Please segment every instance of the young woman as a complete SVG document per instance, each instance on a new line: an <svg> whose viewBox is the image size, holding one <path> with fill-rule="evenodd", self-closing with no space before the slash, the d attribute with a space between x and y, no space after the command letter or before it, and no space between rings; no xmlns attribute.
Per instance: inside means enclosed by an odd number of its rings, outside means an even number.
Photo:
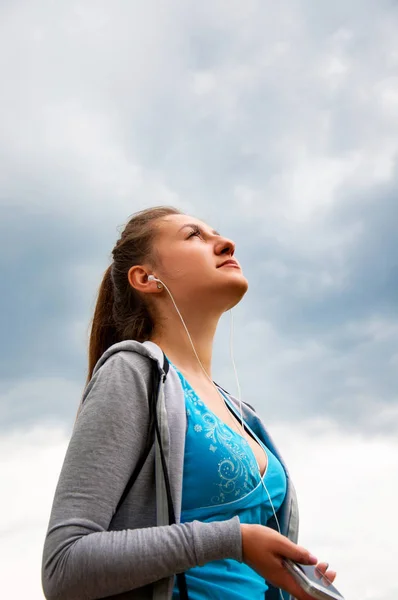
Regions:
<svg viewBox="0 0 398 600"><path fill-rule="evenodd" d="M199 220L169 207L155 207L133 215L113 250L113 264L107 269L100 289L91 330L88 380L57 487L44 548L42 578L45 597L50 600L186 598L193 600L216 599L287 599L310 600L282 565L284 556L304 564L318 563L307 550L297 545L298 519L295 493L285 465L256 413L213 383L211 373L213 339L220 316L239 302L249 286L235 257L235 244ZM324 562L317 566L332 581L336 574ZM155 426L156 442L151 438Z"/></svg>

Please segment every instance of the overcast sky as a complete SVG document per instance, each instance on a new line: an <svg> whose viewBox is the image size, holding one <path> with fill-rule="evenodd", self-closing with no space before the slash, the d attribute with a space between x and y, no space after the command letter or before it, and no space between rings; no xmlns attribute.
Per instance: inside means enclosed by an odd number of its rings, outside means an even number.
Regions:
<svg viewBox="0 0 398 600"><path fill-rule="evenodd" d="M170 204L206 221L236 242L236 254L249 281L249 293L234 311L236 360L243 398L256 406L290 466L300 499L302 542L338 570L338 585L349 600L396 600L398 592L393 556L398 556L398 522L393 513L398 491L398 5L393 0L337 0L333 3L304 0L152 0L74 1L3 0L0 4L0 262L2 289L0 368L0 479L5 491L0 499L0 566L2 586L11 600L43 600L40 583L41 552L54 490L85 379L87 334L97 289L121 227L133 212L152 205ZM235 393L236 387L229 355L229 316L221 321L216 341L214 372L217 381Z"/></svg>

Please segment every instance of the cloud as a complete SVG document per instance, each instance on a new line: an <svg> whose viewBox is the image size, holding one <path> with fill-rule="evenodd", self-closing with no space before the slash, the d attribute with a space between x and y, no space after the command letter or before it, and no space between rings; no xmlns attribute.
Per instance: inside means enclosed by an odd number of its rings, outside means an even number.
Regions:
<svg viewBox="0 0 398 600"><path fill-rule="evenodd" d="M328 421L314 420L301 427L274 422L269 428L289 465L299 498L301 531L300 543L311 550L320 559L327 560L338 572L337 586L347 598L361 598L365 600L393 600L398 592L393 565L393 560L398 532L396 521L391 518L398 482L392 475L398 469L398 451L396 439L369 440L357 434L344 434ZM66 448L69 432L51 427L36 427L2 435L0 439L0 473L4 491L0 503L1 513L9 515L1 530L1 538L6 541L0 548L0 557L3 567L2 589L6 596L18 600L28 597L37 600L43 598L40 581L40 560L54 491Z"/></svg>
<svg viewBox="0 0 398 600"><path fill-rule="evenodd" d="M295 381L300 391L300 410L304 416L318 410L360 425L374 403L392 404L397 380L390 362L396 334L374 346L374 354L347 332L347 324L387 323L395 332L397 289L395 202L397 187L396 162L398 143L395 107L398 46L393 32L398 16L392 3L339 5L315 7L309 2L250 3L182 3L175 0L163 11L155 1L134 8L121 1L109 6L104 2L56 7L48 3L3 5L1 37L7 61L1 65L7 85L2 100L0 151L4 163L0 199L4 216L1 227L2 267L8 290L1 324L8 348L2 352L3 391L19 385L21 379L66 378L80 386L84 379L87 331L97 289L120 227L132 212L152 204L169 203L202 217L237 241L237 252L252 287L237 315L246 317L253 336L248 343L245 323L237 321L237 334L248 346L246 354L268 365L268 390L279 375L288 419L296 400L284 382ZM271 333L273 359L254 342L257 324ZM244 387L251 400L256 392L250 382ZM226 372L226 361L220 352L217 365ZM48 410L56 417L58 409L47 401ZM316 378L310 361L319 365Z"/></svg>
<svg viewBox="0 0 398 600"><path fill-rule="evenodd" d="M0 471L4 489L0 503L7 516L0 527L1 533L0 558L2 566L2 593L7 597L19 600L28 597L34 600L40 600L44 598L41 588L41 556L54 493L66 448L66 429L51 427L36 427L23 430L19 429L0 436Z"/></svg>
<svg viewBox="0 0 398 600"><path fill-rule="evenodd" d="M47 376L40 379L23 379L18 383L12 382L8 389L5 385L0 394L0 413L2 428L8 431L19 428L21 423L28 427L39 422L44 426L60 427L60 421L69 422L72 415L77 413L78 404L83 392L83 381L81 385L70 379Z"/></svg>
<svg viewBox="0 0 398 600"><path fill-rule="evenodd" d="M348 322L342 327L322 335L313 335L308 332L292 332L285 334L269 321L248 319L242 310L234 320L243 324L239 326L235 325L235 357L243 399L254 405L266 421L280 419L290 423L315 417L330 419L341 428L360 435L375 436L382 434L396 436L398 432L395 355L397 336L395 321L368 321ZM237 388L226 352L225 341L228 335L229 324L224 320L217 343L217 367L216 381L223 381L229 392L237 394Z"/></svg>
<svg viewBox="0 0 398 600"><path fill-rule="evenodd" d="M347 598L362 598L366 600L392 600L398 592L393 566L396 549L391 518L391 501L398 492L398 480L393 474L397 472L398 450L395 437L388 440L381 437L372 440L357 433L343 434L337 426L323 420L315 420L304 427L295 427L275 424L272 431L282 447L298 492L300 511L301 532L300 543L310 548L316 555L328 561L338 572L337 586Z"/></svg>
<svg viewBox="0 0 398 600"><path fill-rule="evenodd" d="M331 557L341 573L341 589L353 597L390 600L397 595L388 552L393 535L385 501L396 494L397 374L398 316L397 226L398 80L397 6L388 0L315 3L307 0L202 2L171 0L163 7L155 0L132 4L123 0L60 4L44 1L0 4L0 68L3 80L0 120L0 268L4 286L0 322L3 343L0 351L1 467L13 512L0 560L6 566L8 595L14 597L16 579L21 584L21 597L41 598L38 577L40 548L56 474L67 439L65 424L72 424L85 379L88 329L97 289L120 230L130 214L149 205L171 204L202 218L237 242L237 255L251 284L245 300L235 309L235 352L243 398L256 406L267 423L275 423L302 496L303 534L315 548ZM214 370L216 380L234 393L236 386L227 354L228 316L221 321L215 345ZM23 497L27 485L32 492L34 505L29 512L13 499ZM19 576L23 566L26 582Z"/></svg>

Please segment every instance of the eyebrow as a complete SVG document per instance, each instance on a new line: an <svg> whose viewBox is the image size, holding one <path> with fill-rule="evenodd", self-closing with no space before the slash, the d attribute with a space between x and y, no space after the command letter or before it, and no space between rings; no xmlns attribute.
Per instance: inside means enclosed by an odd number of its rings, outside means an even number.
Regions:
<svg viewBox="0 0 398 600"><path fill-rule="evenodd" d="M189 223L184 225L177 231L180 231L185 228L189 227L194 228L199 227L201 230L201 226L196 223ZM219 232L213 229L212 232L214 235L218 236L222 235Z"/></svg>

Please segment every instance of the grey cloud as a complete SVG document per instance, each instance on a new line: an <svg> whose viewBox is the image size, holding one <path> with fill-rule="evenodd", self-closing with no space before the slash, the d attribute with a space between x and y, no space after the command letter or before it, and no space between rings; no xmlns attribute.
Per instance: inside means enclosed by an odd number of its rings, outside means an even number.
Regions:
<svg viewBox="0 0 398 600"><path fill-rule="evenodd" d="M96 220L79 222L75 217L59 219L50 213L33 209L28 206L4 210L0 228L2 255L0 259L4 289L1 322L3 344L1 352L1 375L6 378L29 376L39 373L53 375L60 370L64 373L76 373L74 352L68 346L68 327L86 311L90 298L76 268L88 264L94 268L102 263L105 269L108 258L104 247L108 241L106 229L98 227ZM95 290L90 290L93 297Z"/></svg>
<svg viewBox="0 0 398 600"><path fill-rule="evenodd" d="M389 431L396 435L398 425L396 420L385 421L378 419L378 415L397 403L398 375L394 357L398 343L397 296L397 262L396 207L397 185L393 182L388 186L375 186L367 191L362 198L348 198L331 213L330 226L337 229L353 220L361 222L361 234L355 244L344 251L342 268L344 273L339 283L339 262L333 268L333 255L309 258L300 256L295 245L289 251L285 246L281 248L270 232L266 243L259 240L255 247L249 246L245 260L250 267L250 319L271 322L278 344L275 350L271 345L272 339L266 339L264 353L258 348L258 358L252 353L243 359L243 371L249 373L248 361L258 361L265 373L265 388L270 390L263 401L257 398L257 392L249 376L245 382L251 401L258 404L273 417L290 419L315 415L334 418L343 426L375 432ZM322 273L330 268L331 263L338 284L322 285ZM280 267L275 269L263 268L263 264L268 266L267 257ZM242 322L241 345L245 343L245 327ZM297 353L295 360L290 362L291 351ZM259 255L263 259L256 270ZM275 365L275 354L281 358Z"/></svg>
<svg viewBox="0 0 398 600"><path fill-rule="evenodd" d="M366 416L377 401L381 408L396 403L396 374L389 362L395 347L397 283L396 242L396 176L381 182L372 173L377 155L385 153L387 163L394 155L395 116L383 109L381 88L394 73L396 8L389 3L358 2L325 6L308 2L254 3L255 10L237 2L226 10L222 2L211 3L203 10L195 3L171 2L164 12L155 1L136 6L123 2L57 6L45 2L2 5L2 75L7 84L2 99L0 204L4 207L0 237L2 278L7 284L1 326L6 344L1 353L2 395L7 398L23 379L62 378L80 384L84 380L85 346L82 324L89 321L96 289L121 223L136 209L165 200L195 213L237 241L237 252L250 282L250 292L237 312L237 344L246 398L274 418L295 419L317 414L340 420L344 426L371 427ZM322 187L317 198L291 184L292 175L304 159L336 159L338 181L327 210ZM22 410L20 419L41 418L45 414L65 419L68 410L34 396L29 414ZM233 390L225 347L227 322L222 324L216 354L217 372ZM382 340L367 330L368 322L391 323L392 335ZM351 173L339 174L352 153L360 155L360 166ZM309 204L309 218L296 211L294 194ZM265 377L265 395L258 398L258 368ZM362 176L369 180L364 192Z"/></svg>

